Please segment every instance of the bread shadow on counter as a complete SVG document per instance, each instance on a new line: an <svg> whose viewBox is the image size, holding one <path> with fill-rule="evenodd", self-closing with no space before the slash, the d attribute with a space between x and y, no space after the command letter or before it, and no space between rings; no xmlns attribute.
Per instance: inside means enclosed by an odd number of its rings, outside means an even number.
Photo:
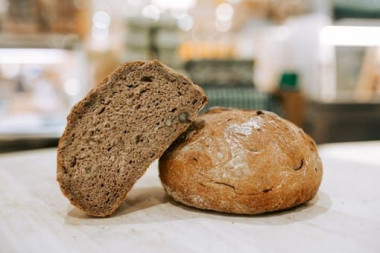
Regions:
<svg viewBox="0 0 380 253"><path fill-rule="evenodd" d="M235 223L239 223L255 225L284 225L312 219L327 212L330 208L332 204L330 197L324 192L319 192L315 198L309 202L289 209L256 215L242 215L221 213L213 211L201 210L196 208L183 205L169 198L161 187L149 187L132 190L123 204L113 215L105 218L95 218L87 215L83 212L76 208L71 207L65 218L65 223L69 225L79 225L100 226L104 225L111 226L115 226L129 224L139 224L156 223L179 220L186 220L207 219Z"/></svg>
<svg viewBox="0 0 380 253"><path fill-rule="evenodd" d="M125 220L125 223L140 223L136 217L137 216L154 212L149 210L161 204L167 203L169 199L162 188L163 187L148 187L144 188L134 189L130 191L125 202L117 209L115 213L107 217L101 218L90 216L85 213L77 208L70 206L70 207L65 218L65 224L78 225L82 224L85 225L101 225L105 224L109 225L113 223L120 224L121 220ZM128 222L128 218L132 218L133 222Z"/></svg>
<svg viewBox="0 0 380 253"><path fill-rule="evenodd" d="M324 192L319 192L311 201L288 209L260 214L252 215L223 213L207 210L202 210L192 207L183 205L170 199L170 203L183 210L199 214L199 218L207 218L215 220L224 221L235 223L239 223L257 225L284 225L312 219L327 212L331 208L332 202L328 194ZM193 215L194 219L197 215Z"/></svg>

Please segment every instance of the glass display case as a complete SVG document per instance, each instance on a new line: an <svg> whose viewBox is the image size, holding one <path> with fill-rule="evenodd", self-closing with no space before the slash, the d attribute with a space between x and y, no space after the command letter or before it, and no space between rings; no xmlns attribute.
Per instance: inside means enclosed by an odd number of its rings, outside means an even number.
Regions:
<svg viewBox="0 0 380 253"><path fill-rule="evenodd" d="M6 147L10 148L13 142L26 146L19 141L29 141L42 140L56 140L61 134L66 123L66 117L74 104L87 93L89 89L87 77L87 60L78 38L74 35L13 35L1 34L0 39L0 150Z"/></svg>
<svg viewBox="0 0 380 253"><path fill-rule="evenodd" d="M319 37L320 42L319 79L307 107L305 118L307 132L311 134L318 143L332 142L354 141L380 139L380 24L378 20L360 19L342 19L329 26L324 27L320 32Z"/></svg>
<svg viewBox="0 0 380 253"><path fill-rule="evenodd" d="M320 33L320 77L316 99L328 102L342 102L349 103L353 102L360 103L380 103L380 21L347 19L337 22L332 26L328 26L323 28Z"/></svg>

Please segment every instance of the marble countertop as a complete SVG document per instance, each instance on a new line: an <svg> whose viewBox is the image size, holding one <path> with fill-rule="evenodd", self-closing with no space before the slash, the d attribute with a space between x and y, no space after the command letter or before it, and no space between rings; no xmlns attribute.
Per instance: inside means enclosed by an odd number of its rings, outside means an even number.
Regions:
<svg viewBox="0 0 380 253"><path fill-rule="evenodd" d="M380 252L380 141L321 145L319 149L324 168L324 176L319 193L311 202L292 209L263 215L249 216L228 215L197 210L173 202L165 194L158 177L157 162L153 163L146 173L137 183L118 212L110 218L90 218L77 209L71 206L61 193L55 179L56 167L56 151L52 149L5 154L0 155L0 252L146 252L219 252Z"/></svg>

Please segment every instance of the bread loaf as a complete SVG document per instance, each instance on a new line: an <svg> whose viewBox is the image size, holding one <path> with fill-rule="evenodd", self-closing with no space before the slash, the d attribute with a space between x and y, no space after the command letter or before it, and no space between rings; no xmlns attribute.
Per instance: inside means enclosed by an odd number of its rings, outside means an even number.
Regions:
<svg viewBox="0 0 380 253"><path fill-rule="evenodd" d="M203 115L164 153L159 162L160 179L168 195L178 202L198 208L228 213L245 214L256 214L289 208L311 200L317 192L322 178L322 166L314 141L298 127L273 113L265 111L254 111L231 109L212 109Z"/></svg>
<svg viewBox="0 0 380 253"><path fill-rule="evenodd" d="M93 90L73 108L68 118L66 128L59 142L58 153L57 179L62 191L73 204L91 215L100 217L110 215L119 207L134 184L143 174L151 163L160 156L177 137L187 129L207 100L202 90L188 79L165 66L157 61L126 63L118 68L103 81L99 87Z"/></svg>

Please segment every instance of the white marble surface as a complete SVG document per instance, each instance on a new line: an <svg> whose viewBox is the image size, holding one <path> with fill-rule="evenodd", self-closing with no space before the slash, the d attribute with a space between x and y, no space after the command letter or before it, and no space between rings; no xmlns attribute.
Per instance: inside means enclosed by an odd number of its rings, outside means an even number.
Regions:
<svg viewBox="0 0 380 253"><path fill-rule="evenodd" d="M153 164L132 190L122 208L112 217L103 219L90 218L71 206L61 193L55 180L56 158L54 149L0 155L0 252L166 252L304 252L380 252L380 142L366 142L326 145L319 147L324 167L324 178L318 195L311 203L286 211L271 214L254 216L239 216L200 211L182 206L171 201L166 197L158 179L157 164Z"/></svg>

